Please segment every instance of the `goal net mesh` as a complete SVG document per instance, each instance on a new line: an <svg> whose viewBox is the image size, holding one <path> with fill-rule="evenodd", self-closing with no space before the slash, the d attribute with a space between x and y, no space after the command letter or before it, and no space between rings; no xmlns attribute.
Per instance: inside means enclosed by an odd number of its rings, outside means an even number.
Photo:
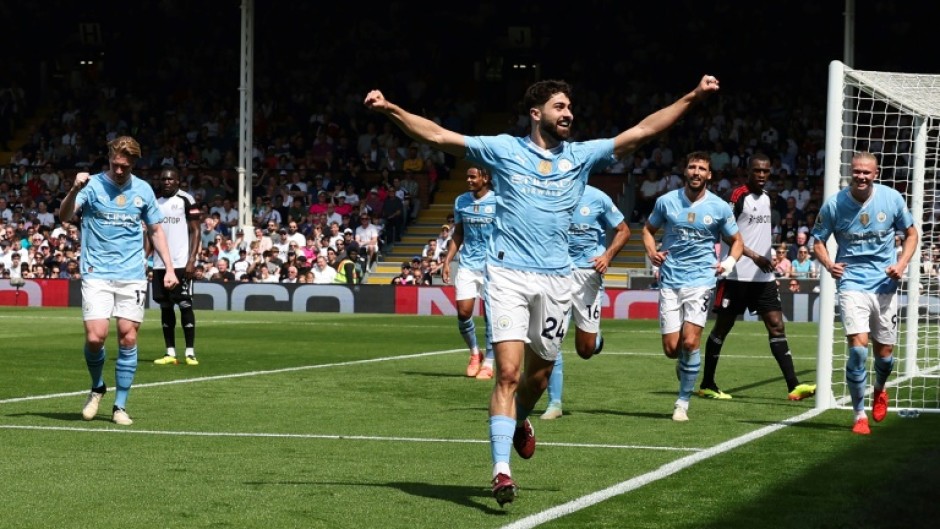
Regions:
<svg viewBox="0 0 940 529"><path fill-rule="evenodd" d="M861 71L839 64L841 71L841 120L827 119L827 157L838 156L839 171L830 170L834 165L827 165L827 194L848 184L851 176L850 164L853 152L868 151L876 155L880 164L880 183L895 188L905 197L921 237L921 242L899 290L898 341L893 352L897 362L889 383L892 409L916 409L924 411L940 411L940 278L940 187L937 180L940 168L940 75ZM835 306L836 317L820 321L821 337L825 326L832 325L829 348L820 340L820 355L831 354L829 373L818 373L818 377L830 376L831 395L819 395L829 402L822 405L850 408L851 404L845 382L846 342L833 289L824 289L820 303ZM830 85L829 114L840 106L834 99L840 93ZM869 386L874 382L873 354L869 354ZM828 152L833 145L841 145L840 153ZM830 135L836 135L842 140L836 143ZM865 404L870 408L871 390ZM830 74L830 84L839 77Z"/></svg>

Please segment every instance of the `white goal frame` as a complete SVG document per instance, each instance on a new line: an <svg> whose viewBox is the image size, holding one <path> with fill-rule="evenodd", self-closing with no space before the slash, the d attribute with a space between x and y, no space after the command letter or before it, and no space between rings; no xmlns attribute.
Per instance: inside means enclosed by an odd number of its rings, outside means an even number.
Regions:
<svg viewBox="0 0 940 529"><path fill-rule="evenodd" d="M906 397L897 402L892 401L892 409L917 409L923 411L940 411L940 336L940 312L933 301L940 293L937 278L921 278L921 252L940 242L940 223L931 222L929 231L924 234L925 200L930 218L935 215L934 204L940 201L940 189L937 185L940 165L940 75L917 74L855 70L838 61L831 61L829 69L825 150L824 197L831 197L849 182L851 157L856 151L871 150L878 156L882 174L904 175L904 179L880 182L902 188L922 241L912 259L899 293L899 334L894 353L898 361L887 386L900 389L916 378L917 387L904 393ZM844 381L845 343L841 322L836 314L837 307L835 281L823 270L820 279L816 408L851 408ZM835 256L836 245L831 237L827 245L831 255ZM869 394L875 372L869 367ZM922 294L922 279L928 286ZM914 393L927 396L923 398L913 397ZM932 235L935 225L939 235ZM885 165L883 157L891 160Z"/></svg>

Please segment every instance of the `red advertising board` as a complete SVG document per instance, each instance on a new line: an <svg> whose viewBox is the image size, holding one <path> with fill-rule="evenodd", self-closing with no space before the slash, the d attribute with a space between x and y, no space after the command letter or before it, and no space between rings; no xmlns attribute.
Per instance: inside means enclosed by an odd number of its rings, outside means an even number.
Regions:
<svg viewBox="0 0 940 529"><path fill-rule="evenodd" d="M69 279L38 279L36 280L26 280L23 285L17 287L11 284L9 280L0 280L0 306L58 307L67 307L69 299Z"/></svg>

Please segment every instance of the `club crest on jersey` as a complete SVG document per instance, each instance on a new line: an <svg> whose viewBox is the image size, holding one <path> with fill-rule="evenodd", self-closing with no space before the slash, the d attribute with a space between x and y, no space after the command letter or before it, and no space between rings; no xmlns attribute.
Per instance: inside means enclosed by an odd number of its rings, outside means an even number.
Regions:
<svg viewBox="0 0 940 529"><path fill-rule="evenodd" d="M550 173L552 169L552 165L550 161L544 160L539 162L538 170L541 174L546 175Z"/></svg>
<svg viewBox="0 0 940 529"><path fill-rule="evenodd" d="M707 225L711 225L713 221L713 218L709 215L705 215L703 219L703 223L707 226Z"/></svg>
<svg viewBox="0 0 940 529"><path fill-rule="evenodd" d="M115 197L114 201L115 205L122 208L126 206L127 201L127 197L123 194L121 194L116 197Z"/></svg>
<svg viewBox="0 0 940 529"><path fill-rule="evenodd" d="M558 165L560 170L565 172L569 171L573 168L573 164L569 160L565 159L562 159L559 163Z"/></svg>
<svg viewBox="0 0 940 529"><path fill-rule="evenodd" d="M484 213L490 214L494 212L494 207L489 205L484 207Z"/></svg>
<svg viewBox="0 0 940 529"><path fill-rule="evenodd" d="M690 224L695 222L696 214L693 212L689 212L687 215L687 222L690 223Z"/></svg>
<svg viewBox="0 0 940 529"><path fill-rule="evenodd" d="M143 199L139 196L135 196L133 200L133 203L135 207L142 207L143 203Z"/></svg>
<svg viewBox="0 0 940 529"><path fill-rule="evenodd" d="M887 218L887 216L885 212L879 212L876 216L877 221L880 222L885 222Z"/></svg>
<svg viewBox="0 0 940 529"><path fill-rule="evenodd" d="M865 226L869 226L870 218L868 213L863 212L862 214L861 212L859 219L861 223Z"/></svg>
<svg viewBox="0 0 940 529"><path fill-rule="evenodd" d="M588 216L590 213L590 208L591 207L585 206L581 208L580 207L579 213L584 216Z"/></svg>

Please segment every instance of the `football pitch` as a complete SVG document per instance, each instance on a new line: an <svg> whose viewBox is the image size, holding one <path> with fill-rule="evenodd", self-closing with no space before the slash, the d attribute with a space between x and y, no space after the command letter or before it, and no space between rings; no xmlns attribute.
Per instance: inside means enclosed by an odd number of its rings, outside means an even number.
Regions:
<svg viewBox="0 0 940 529"><path fill-rule="evenodd" d="M155 366L151 361L164 353L158 312L149 310L140 335L140 363L127 408L135 424L122 428L109 422L114 392L108 391L97 420L84 422L79 414L90 383L82 353L83 333L78 309L0 308L0 471L0 528L496 528L836 528L933 527L940 512L940 416L931 413L909 420L892 413L866 437L852 435L850 411L815 412L812 401L790 402L761 323L739 322L725 344L717 380L731 401L692 400L688 424L670 420L677 387L674 362L662 356L657 321L604 320L605 352L587 362L576 356L570 337L565 350L564 418L541 422L545 396L532 416L539 447L530 461L513 454L512 471L520 489L517 501L501 509L491 497L487 410L492 382L463 377L467 356L453 317L314 314L273 312L197 312L199 366ZM815 381L816 324L789 324L787 330L798 374L805 383ZM117 338L112 325L104 380L113 388Z"/></svg>

